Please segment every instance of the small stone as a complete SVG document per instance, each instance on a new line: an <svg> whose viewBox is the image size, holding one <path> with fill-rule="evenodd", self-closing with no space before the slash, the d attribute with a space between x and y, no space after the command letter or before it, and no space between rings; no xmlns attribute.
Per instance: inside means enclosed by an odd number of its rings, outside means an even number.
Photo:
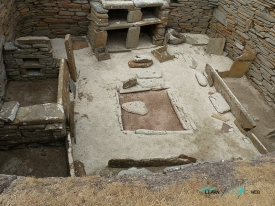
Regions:
<svg viewBox="0 0 275 206"><path fill-rule="evenodd" d="M130 113L141 115L143 116L147 114L148 112L148 110L145 104L146 103L144 103L140 101L135 101L131 102L128 102L121 105L122 109L124 109L126 111Z"/></svg>
<svg viewBox="0 0 275 206"><path fill-rule="evenodd" d="M214 107L217 111L218 112L222 114L222 113L226 113L226 112L230 111L230 107L226 101L222 96L220 93L215 93L211 95L210 94L209 98Z"/></svg>
<svg viewBox="0 0 275 206"><path fill-rule="evenodd" d="M152 62L152 58L150 56L144 55L138 55L134 57L134 62L139 63L148 63Z"/></svg>
<svg viewBox="0 0 275 206"><path fill-rule="evenodd" d="M246 138L243 139L243 140L246 144L250 144L251 142Z"/></svg>
<svg viewBox="0 0 275 206"><path fill-rule="evenodd" d="M11 101L9 102L5 102L2 107L0 111L0 120L6 121L7 122L11 122L15 119L19 106L19 102L15 101Z"/></svg>
<svg viewBox="0 0 275 206"><path fill-rule="evenodd" d="M223 133L227 133L233 130L231 130L232 128L232 127L225 123L223 123L221 130Z"/></svg>
<svg viewBox="0 0 275 206"><path fill-rule="evenodd" d="M153 63L153 61L146 63L138 63L133 61L135 60L132 60L128 62L128 66L131 68L146 68L150 67Z"/></svg>
<svg viewBox="0 0 275 206"><path fill-rule="evenodd" d="M206 77L201 73L199 72L198 71L195 75L198 82L201 86L206 87L208 84Z"/></svg>
<svg viewBox="0 0 275 206"><path fill-rule="evenodd" d="M132 78L124 82L123 83L123 89L127 89L133 87L137 85L137 79L136 78Z"/></svg>
<svg viewBox="0 0 275 206"><path fill-rule="evenodd" d="M160 71L151 71L147 70L145 71L139 72L137 73L137 77L140 79L147 79L158 78L162 78L162 72Z"/></svg>

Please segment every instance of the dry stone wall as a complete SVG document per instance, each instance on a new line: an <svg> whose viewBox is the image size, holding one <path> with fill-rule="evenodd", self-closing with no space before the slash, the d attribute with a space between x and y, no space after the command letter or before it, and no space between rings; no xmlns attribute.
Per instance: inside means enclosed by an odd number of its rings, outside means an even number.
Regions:
<svg viewBox="0 0 275 206"><path fill-rule="evenodd" d="M176 1L171 1L170 6L171 13L170 11L170 13L167 27L172 28L180 32L203 33L205 33L208 27L209 22L212 16L213 11L213 7L216 5L215 1L203 0L178 0Z"/></svg>
<svg viewBox="0 0 275 206"><path fill-rule="evenodd" d="M4 48L3 56L7 78L10 80L22 80L26 81L31 80L39 80L49 78L57 78L59 73L59 59L53 58L52 47L49 37L20 37L14 41L5 43Z"/></svg>
<svg viewBox="0 0 275 206"><path fill-rule="evenodd" d="M67 34L72 34L70 35L77 36L86 35L89 23L86 17L89 14L90 6L87 0L53 0L49 1L43 0L28 0L24 1L20 1L18 4L18 10L20 13L21 18L18 25L22 25L20 31L18 31L18 36L46 36L50 38L63 37Z"/></svg>
<svg viewBox="0 0 275 206"><path fill-rule="evenodd" d="M275 100L275 25L274 27L275 19L275 4L273 0L235 0L231 1L227 0L219 0L219 6L213 11L213 19L211 20L207 34L212 37L226 37L226 44L225 49L229 56L234 59L246 51L256 52L257 54L255 60L253 61L247 74L253 85L261 92L262 92L269 105L275 108L274 104Z"/></svg>

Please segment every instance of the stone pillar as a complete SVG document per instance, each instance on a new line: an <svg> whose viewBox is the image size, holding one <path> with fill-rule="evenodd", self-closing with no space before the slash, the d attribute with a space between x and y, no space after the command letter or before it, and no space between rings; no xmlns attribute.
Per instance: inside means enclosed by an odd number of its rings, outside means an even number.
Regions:
<svg viewBox="0 0 275 206"><path fill-rule="evenodd" d="M140 27L130 27L128 30L126 42L126 48L128 49L132 48L136 48L138 46L140 31Z"/></svg>

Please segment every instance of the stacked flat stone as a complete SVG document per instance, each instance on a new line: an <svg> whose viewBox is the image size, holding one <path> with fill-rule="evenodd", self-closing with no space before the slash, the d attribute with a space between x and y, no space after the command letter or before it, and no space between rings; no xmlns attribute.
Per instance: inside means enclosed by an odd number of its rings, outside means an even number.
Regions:
<svg viewBox="0 0 275 206"><path fill-rule="evenodd" d="M52 38L60 37L64 37L66 34L70 34L76 36L86 35L89 22L86 17L89 12L90 6L87 0L82 1L80 0L75 1L71 0L66 1L52 0L54 1L36 0L30 0L26 1L20 1L17 5L17 10L19 11L20 19L18 26L18 32L19 36L46 36Z"/></svg>
<svg viewBox="0 0 275 206"><path fill-rule="evenodd" d="M6 68L6 73L9 80L38 80L48 78L58 78L59 69L58 71L59 64L59 60L54 58L53 59L52 48L50 40L48 37L22 37L17 39L13 42L5 42L3 57Z"/></svg>
<svg viewBox="0 0 275 206"><path fill-rule="evenodd" d="M208 27L209 22L212 16L213 7L214 5L209 4L209 0L178 0L177 3L171 3L170 6L171 13L170 13L167 27L172 28L179 32L204 33L205 33Z"/></svg>
<svg viewBox="0 0 275 206"><path fill-rule="evenodd" d="M226 45L225 49L233 60L247 51L258 53L254 61L253 61L247 74L252 83L258 90L264 94L265 98L270 105L275 109L275 48L275 11L274 13L275 6L274 1L268 0L263 0L251 1L249 0L235 1L219 0L219 7L214 10L214 17L210 24L207 34L212 37L226 37Z"/></svg>
<svg viewBox="0 0 275 206"><path fill-rule="evenodd" d="M162 45L164 40L165 32L165 27L167 24L169 13L169 6L167 1L159 0L132 0L124 1L120 0L118 1L114 0L110 1L106 0L99 1L90 1L91 8L90 13L87 18L91 21L88 30L88 38L92 46L96 56L98 60L105 60L110 58L110 55L108 54L106 46L107 42L108 30L121 29L128 29L128 31L125 48L129 49L136 48L138 44L139 37L141 26L151 25L152 29L151 28L152 43L156 45ZM152 11L151 14L144 14L142 9L146 7L155 7L155 11ZM113 19L113 15L109 15L111 12L114 13L116 9L119 9L115 15Z"/></svg>

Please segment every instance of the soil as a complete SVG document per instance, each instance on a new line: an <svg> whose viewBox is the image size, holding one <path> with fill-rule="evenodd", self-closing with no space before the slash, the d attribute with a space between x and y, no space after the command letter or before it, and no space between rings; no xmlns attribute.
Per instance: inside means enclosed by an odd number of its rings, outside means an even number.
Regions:
<svg viewBox="0 0 275 206"><path fill-rule="evenodd" d="M44 177L68 177L67 155L66 151L65 146L41 146L36 148L28 148L7 150L7 151L0 150L0 174L15 175L21 176Z"/></svg>
<svg viewBox="0 0 275 206"><path fill-rule="evenodd" d="M47 80L35 81L9 81L7 85L6 92L6 98L10 101L18 101L22 107L27 106L36 105L34 104L52 103L57 103L57 99L58 79L45 79Z"/></svg>
<svg viewBox="0 0 275 206"><path fill-rule="evenodd" d="M149 113L144 116L139 115L130 113L122 109L122 116L123 126L124 130L131 130L144 129L162 131L178 131L184 129L181 124L173 108L167 93L164 89L163 91L155 91L143 92L124 94L120 94L119 99L120 97L120 105L127 102L136 101L141 101L145 103L148 109Z"/></svg>

